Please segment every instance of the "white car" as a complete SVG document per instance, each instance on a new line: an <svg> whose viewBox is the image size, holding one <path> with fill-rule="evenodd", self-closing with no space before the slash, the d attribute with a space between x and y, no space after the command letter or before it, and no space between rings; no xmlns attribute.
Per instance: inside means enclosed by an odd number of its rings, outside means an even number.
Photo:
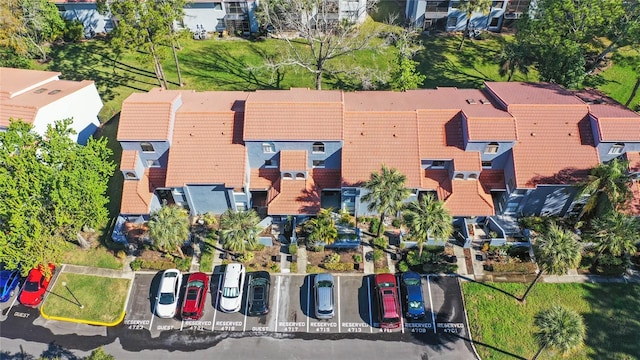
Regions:
<svg viewBox="0 0 640 360"><path fill-rule="evenodd" d="M180 271L176 269L167 269L162 274L156 298L156 315L161 318L171 318L175 316L178 303L182 279L182 275Z"/></svg>
<svg viewBox="0 0 640 360"><path fill-rule="evenodd" d="M222 281L222 288L220 291L221 295L219 305L220 303L220 310L228 313L237 312L240 310L242 303L242 296L245 279L245 267L239 263L232 263L227 265Z"/></svg>

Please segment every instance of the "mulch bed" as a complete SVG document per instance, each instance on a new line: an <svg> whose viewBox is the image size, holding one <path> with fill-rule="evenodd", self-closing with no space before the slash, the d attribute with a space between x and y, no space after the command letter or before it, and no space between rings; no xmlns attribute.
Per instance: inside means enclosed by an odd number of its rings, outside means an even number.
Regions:
<svg viewBox="0 0 640 360"><path fill-rule="evenodd" d="M469 274L474 274L473 266L472 261L471 253L470 249L466 248L464 249L463 250L465 259L465 263L468 275Z"/></svg>

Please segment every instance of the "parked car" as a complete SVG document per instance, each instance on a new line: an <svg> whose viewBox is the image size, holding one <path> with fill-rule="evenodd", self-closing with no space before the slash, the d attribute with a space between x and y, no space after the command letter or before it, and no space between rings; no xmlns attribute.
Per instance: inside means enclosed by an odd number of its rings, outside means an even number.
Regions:
<svg viewBox="0 0 640 360"><path fill-rule="evenodd" d="M334 279L332 275L327 273L316 274L314 279L315 299L315 315L317 319L332 319L335 313L334 302Z"/></svg>
<svg viewBox="0 0 640 360"><path fill-rule="evenodd" d="M204 273L198 272L189 275L187 282L186 289L181 311L181 316L183 320L197 320L201 318L206 300L206 295L208 291L209 277Z"/></svg>
<svg viewBox="0 0 640 360"><path fill-rule="evenodd" d="M15 269L16 270L0 270L0 302L5 302L9 300L15 293L20 281L20 274L19 270Z"/></svg>
<svg viewBox="0 0 640 360"><path fill-rule="evenodd" d="M48 271L43 264L30 270L26 280L26 283L19 296L19 301L24 305L30 307L35 307L39 305L43 299L46 291L54 274L56 269L54 264L50 263L48 265Z"/></svg>
<svg viewBox="0 0 640 360"><path fill-rule="evenodd" d="M248 314L252 316L259 316L267 314L269 311L270 277L269 272L259 272L252 274L249 284L248 297L249 305Z"/></svg>
<svg viewBox="0 0 640 360"><path fill-rule="evenodd" d="M219 301L221 311L230 313L239 311L242 304L242 296L245 279L245 267L239 263L231 263L226 266L225 272L223 276L220 303Z"/></svg>
<svg viewBox="0 0 640 360"><path fill-rule="evenodd" d="M393 274L385 273L375 275L375 284L378 303L380 326L383 329L394 329L400 327L401 323L401 317L400 312L396 278Z"/></svg>
<svg viewBox="0 0 640 360"><path fill-rule="evenodd" d="M162 274L156 298L156 303L155 310L157 316L161 318L171 318L175 316L179 297L182 280L182 275L180 271L176 269L167 269Z"/></svg>
<svg viewBox="0 0 640 360"><path fill-rule="evenodd" d="M417 272L406 272L402 274L402 286L404 291L406 306L406 316L407 318L416 320L424 318L426 314L422 289L422 278Z"/></svg>

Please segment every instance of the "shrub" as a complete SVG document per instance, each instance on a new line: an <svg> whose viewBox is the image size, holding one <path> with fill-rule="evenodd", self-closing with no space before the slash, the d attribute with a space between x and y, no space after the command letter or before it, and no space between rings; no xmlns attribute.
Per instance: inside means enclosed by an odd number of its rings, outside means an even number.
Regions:
<svg viewBox="0 0 640 360"><path fill-rule="evenodd" d="M291 262L290 265L290 272L293 273L297 273L297 262Z"/></svg>
<svg viewBox="0 0 640 360"><path fill-rule="evenodd" d="M424 251L431 253L440 253L444 252L444 246L436 245L426 245L428 246L424 246Z"/></svg>
<svg viewBox="0 0 640 360"><path fill-rule="evenodd" d="M358 253L353 255L353 259L355 263L362 263L363 259L361 254Z"/></svg>
<svg viewBox="0 0 640 360"><path fill-rule="evenodd" d="M355 224L353 220L353 216L352 216L346 211L342 211L338 223L342 225L347 225L354 226Z"/></svg>
<svg viewBox="0 0 640 360"><path fill-rule="evenodd" d="M201 215L201 219L204 221L204 225L210 228L211 228L217 224L217 221L216 215L210 212L204 213L206 214Z"/></svg>
<svg viewBox="0 0 640 360"><path fill-rule="evenodd" d="M180 258L175 259L175 262L176 268L180 270L181 271L189 271L189 270L191 266L191 258L189 257L185 257L184 259Z"/></svg>
<svg viewBox="0 0 640 360"><path fill-rule="evenodd" d="M403 241L399 243L401 244L399 245L400 249L405 249L406 247L406 243Z"/></svg>
<svg viewBox="0 0 640 360"><path fill-rule="evenodd" d="M373 240L374 247L375 246L381 249L386 249L388 245L387 239L384 237L378 237Z"/></svg>
<svg viewBox="0 0 640 360"><path fill-rule="evenodd" d="M350 271L354 270L354 267L352 263L324 263L323 267L328 270L335 271Z"/></svg>
<svg viewBox="0 0 640 360"><path fill-rule="evenodd" d="M490 245L490 243L488 242L484 242L482 247L481 250L482 252L486 252L489 251Z"/></svg>
<svg viewBox="0 0 640 360"><path fill-rule="evenodd" d="M309 264L308 264L306 268L306 272L310 274L327 272L322 268L315 265Z"/></svg>
<svg viewBox="0 0 640 360"><path fill-rule="evenodd" d="M163 260L140 260L140 262L133 265L133 261L131 266L135 271L134 266L137 267L139 263L139 267L137 270L143 269L156 270L163 270L170 269L176 267L176 263L175 265L174 262ZM134 262L138 261L140 259L136 259Z"/></svg>
<svg viewBox="0 0 640 360"><path fill-rule="evenodd" d="M255 256L254 252L248 251L239 256L238 259L238 261L242 263L247 263L253 260Z"/></svg>
<svg viewBox="0 0 640 360"><path fill-rule="evenodd" d="M596 264L595 270L599 274L611 276L617 276L623 274L629 266L629 262L626 258L622 257L616 257L610 254L606 253L601 255Z"/></svg>
<svg viewBox="0 0 640 360"><path fill-rule="evenodd" d="M298 250L298 248L297 244L290 244L288 248L288 250L289 254L294 255L296 255Z"/></svg>
<svg viewBox="0 0 640 360"><path fill-rule="evenodd" d="M313 245L311 248L312 251L315 252L323 252L324 250L324 246L322 245Z"/></svg>
<svg viewBox="0 0 640 360"><path fill-rule="evenodd" d="M79 42L84 36L84 27L82 22L78 20L65 20L65 27L63 33L63 38L65 42Z"/></svg>
<svg viewBox="0 0 640 360"><path fill-rule="evenodd" d="M374 218L370 217L366 217L364 216L359 218L359 222L362 224L370 224Z"/></svg>
<svg viewBox="0 0 640 360"><path fill-rule="evenodd" d="M375 268L374 271L376 274L381 273L389 273L390 271L388 267L382 267L378 268Z"/></svg>
<svg viewBox="0 0 640 360"><path fill-rule="evenodd" d="M280 265L277 263L270 263L268 266L268 268L270 271L271 272L280 272Z"/></svg>
<svg viewBox="0 0 640 360"><path fill-rule="evenodd" d="M121 259L121 260L126 258L127 256L126 252L122 250L118 250L120 251L117 251L116 256L117 258Z"/></svg>
<svg viewBox="0 0 640 360"><path fill-rule="evenodd" d="M385 229L384 224L381 224L378 218L372 218L371 222L370 223L370 232L376 234L378 233L378 229L380 226L380 233L384 233Z"/></svg>
<svg viewBox="0 0 640 360"><path fill-rule="evenodd" d="M377 262L378 261L382 260L382 259L384 255L384 251L380 249L374 249L373 252L373 260Z"/></svg>
<svg viewBox="0 0 640 360"><path fill-rule="evenodd" d="M509 273L528 274L535 273L537 268L535 263L531 262L511 262L507 263L493 263L491 267L490 266L491 271L499 273Z"/></svg>
<svg viewBox="0 0 640 360"><path fill-rule="evenodd" d="M392 222L392 226L396 228L399 228L402 224L403 223L402 218L398 217L396 219L395 217L393 221Z"/></svg>
<svg viewBox="0 0 640 360"><path fill-rule="evenodd" d="M409 271L409 266L405 260L403 260L398 263L398 268L400 272L405 272Z"/></svg>
<svg viewBox="0 0 640 360"><path fill-rule="evenodd" d="M524 228L528 228L536 232L541 233L545 231L551 219L546 217L531 216L529 217L524 217L519 220L520 226Z"/></svg>
<svg viewBox="0 0 640 360"><path fill-rule="evenodd" d="M336 253L332 253L332 254L327 255L323 261L324 264L336 264L340 262L340 255Z"/></svg>
<svg viewBox="0 0 640 360"><path fill-rule="evenodd" d="M256 251L260 251L264 250L266 246L264 245L266 244L257 244L252 248L249 250Z"/></svg>
<svg viewBox="0 0 640 360"><path fill-rule="evenodd" d="M140 259L134 259L130 264L130 266L133 271L137 271L141 270L142 266L142 260Z"/></svg>

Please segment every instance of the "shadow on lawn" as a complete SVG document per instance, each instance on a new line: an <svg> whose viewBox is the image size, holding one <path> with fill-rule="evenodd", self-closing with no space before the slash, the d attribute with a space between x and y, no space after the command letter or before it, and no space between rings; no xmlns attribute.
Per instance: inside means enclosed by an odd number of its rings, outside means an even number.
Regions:
<svg viewBox="0 0 640 360"><path fill-rule="evenodd" d="M247 90L270 89L280 89L282 81L284 77L284 70L271 70L271 68L249 64L241 58L230 53L227 49L216 48L214 49L204 49L196 51L189 57L181 60L182 71L184 75L199 78L207 78L214 82L219 86L229 90ZM253 54L258 56L262 59L264 63L275 62L274 55L266 52L252 45L247 47Z"/></svg>
<svg viewBox="0 0 640 360"><path fill-rule="evenodd" d="M502 293L518 301L520 301L520 297L519 297L504 290L484 282L479 282L474 279L469 278L462 275L456 275L460 278L465 280L469 282L475 283L492 289Z"/></svg>
<svg viewBox="0 0 640 360"><path fill-rule="evenodd" d="M583 315L587 331L585 342L595 353L590 358L599 359L612 358L621 359L640 358L640 299L640 285L634 284L608 284L601 286L594 284L584 284L587 290L585 297L591 305L591 311Z"/></svg>

